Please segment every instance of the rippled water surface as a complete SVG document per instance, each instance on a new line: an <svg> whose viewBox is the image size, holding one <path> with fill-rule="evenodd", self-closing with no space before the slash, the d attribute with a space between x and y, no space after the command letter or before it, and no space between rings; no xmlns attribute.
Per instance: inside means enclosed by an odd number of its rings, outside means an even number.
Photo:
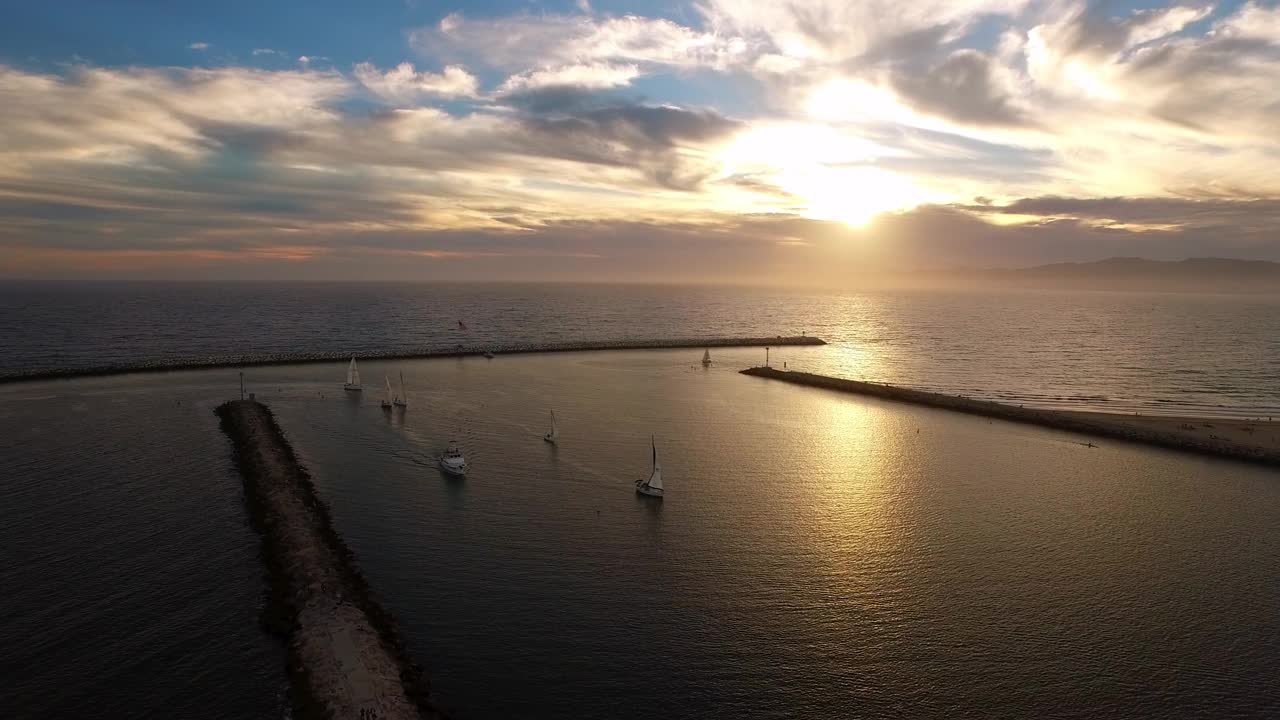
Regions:
<svg viewBox="0 0 1280 720"><path fill-rule="evenodd" d="M768 336L806 332L834 343L821 351L793 352L789 360L813 371L1041 406L1121 412L1239 416L1280 415L1280 297L1251 295L1019 292L889 292L850 294L715 288L567 285L346 285L182 284L50 285L12 283L0 288L0 337L6 338L0 372L177 362L216 358L314 353L444 350L459 344L500 344L711 336ZM456 330L460 318L470 330Z"/></svg>
<svg viewBox="0 0 1280 720"><path fill-rule="evenodd" d="M541 355L364 363L370 385L403 371L409 388L409 410L383 413L375 393L342 393L341 363L257 368L246 373L250 390L269 403L320 488L376 592L399 619L413 653L429 670L437 697L460 718L698 718L1275 717L1280 711L1275 671L1280 662L1280 472L1110 441L1090 450L1080 436L772 382L735 373L758 357L756 350L721 350L707 371L688 350ZM20 384L0 387L0 435L18 470L0 482L0 529L6 554L0 647L21 648L10 673L27 716L75 716L99 695L142 703L152 717L242 716L279 710L279 651L256 629L257 569L228 453L210 410L237 390L234 369ZM669 495L660 503L635 496L631 483L648 470L650 434L656 437ZM473 470L462 482L444 478L430 460L452 438L467 452ZM552 407L561 423L558 448L541 441ZM787 350L784 362L810 362L801 350Z"/></svg>

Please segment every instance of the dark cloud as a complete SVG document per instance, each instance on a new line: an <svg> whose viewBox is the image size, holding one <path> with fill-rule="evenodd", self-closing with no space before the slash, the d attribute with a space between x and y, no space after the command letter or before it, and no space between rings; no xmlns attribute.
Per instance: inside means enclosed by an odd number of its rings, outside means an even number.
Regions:
<svg viewBox="0 0 1280 720"><path fill-rule="evenodd" d="M1233 228L1233 233L1280 227L1280 198L1250 199L1139 198L1074 198L1050 196L1020 199L1002 206L986 205L963 206L968 210L994 213L1054 217L1063 217L1140 225L1183 225L1196 228L1217 227Z"/></svg>
<svg viewBox="0 0 1280 720"><path fill-rule="evenodd" d="M891 76L894 89L917 109L967 124L980 125L1013 126L1029 124L1029 120L1026 114L1016 106L1013 99L994 77L993 63L985 54L971 49L964 49L955 52L941 62L921 71L913 67L898 68Z"/></svg>
<svg viewBox="0 0 1280 720"><path fill-rule="evenodd" d="M694 190L717 169L709 165L703 167L680 155L678 149L687 144L700 144L726 137L739 129L741 124L712 111L683 109L675 107L632 104L558 112L551 114L522 116L518 121L529 137L524 145L531 152L585 163L640 168L657 184L676 190Z"/></svg>

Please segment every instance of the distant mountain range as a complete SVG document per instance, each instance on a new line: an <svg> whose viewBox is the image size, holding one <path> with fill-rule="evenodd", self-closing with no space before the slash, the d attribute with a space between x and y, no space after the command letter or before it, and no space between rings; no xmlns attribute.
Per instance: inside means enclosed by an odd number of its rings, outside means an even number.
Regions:
<svg viewBox="0 0 1280 720"><path fill-rule="evenodd" d="M1059 263L1019 269L967 271L954 278L965 284L994 282L1004 286L1046 288L1116 290L1144 290L1190 292L1280 292L1280 262L1214 258L1191 258L1179 261L1161 261L1128 257L1117 257L1094 262L1078 263Z"/></svg>

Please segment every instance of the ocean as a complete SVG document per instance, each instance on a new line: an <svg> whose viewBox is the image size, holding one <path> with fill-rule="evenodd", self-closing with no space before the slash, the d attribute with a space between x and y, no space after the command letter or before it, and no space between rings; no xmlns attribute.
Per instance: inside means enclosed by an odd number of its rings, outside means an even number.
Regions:
<svg viewBox="0 0 1280 720"><path fill-rule="evenodd" d="M735 371L763 360L760 348L713 350L714 366L702 369L699 350L624 351L362 362L366 393L342 393L344 362L247 368L246 387L274 410L381 602L397 616L411 652L428 670L437 699L458 718L989 718L1272 717L1280 712L1274 669L1280 662L1280 473L1266 468L1110 441L1088 449L1077 435L750 378ZM260 628L262 574L231 456L212 409L238 393L238 367L17 383L0 386L0 584L0 674L7 717L287 717L283 648ZM961 392L974 387L1064 406L1215 409L1240 415L1274 406L1275 320L1265 297L921 294L821 298L787 292L576 287L447 288L306 286L295 324L274 308L201 322L157 321L122 340L127 323L98 298L99 315L8 348L4 358L51 367L221 355L215 327L231 328L247 351L269 353L451 342L459 318L481 337L567 338L810 333L833 341L827 348L783 348L775 363ZM126 304L135 317L176 317L185 303L226 308L248 304L223 286L205 286L185 301L176 286L147 286L157 303ZM653 437L669 494L660 503L635 496L631 483L648 472ZM462 482L442 477L431 458L456 439L473 466ZM404 372L411 407L385 414L373 389ZM557 306L563 296L578 297L551 327L533 307ZM554 408L562 439L556 448L541 441ZM382 299L377 312L353 303L363 292Z"/></svg>
<svg viewBox="0 0 1280 720"><path fill-rule="evenodd" d="M792 290L604 285L321 284L11 283L0 287L1 376L28 371L148 366L197 361L233 363L241 357L296 357L312 353L449 351L458 345L551 344L571 341L810 334L828 340L830 347L793 353L789 359L808 371L1051 408L1240 417L1280 414L1280 296L1148 293L916 291L861 293L815 293Z"/></svg>

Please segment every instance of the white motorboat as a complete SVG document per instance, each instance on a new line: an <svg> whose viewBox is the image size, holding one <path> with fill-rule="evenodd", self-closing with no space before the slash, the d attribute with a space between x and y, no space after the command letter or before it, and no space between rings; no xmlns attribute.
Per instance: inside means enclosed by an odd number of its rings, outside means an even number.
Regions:
<svg viewBox="0 0 1280 720"><path fill-rule="evenodd" d="M544 440L554 445L558 440L558 429L553 409L551 412L551 430L544 435Z"/></svg>
<svg viewBox="0 0 1280 720"><path fill-rule="evenodd" d="M451 441L446 449L439 458L439 463L442 470L447 473L452 475L459 476L465 475L468 468L465 458L455 442Z"/></svg>
<svg viewBox="0 0 1280 720"><path fill-rule="evenodd" d="M362 389L360 378L355 356L353 355L349 365L346 382L343 390L355 392L360 392Z"/></svg>
<svg viewBox="0 0 1280 720"><path fill-rule="evenodd" d="M657 461L656 450L656 443L651 436L651 443L653 451L653 463L651 473L648 479L641 479L636 481L636 493L651 497L656 497L660 499L664 496L664 492L661 469Z"/></svg>
<svg viewBox="0 0 1280 720"><path fill-rule="evenodd" d="M400 386L398 395L394 396L392 401L394 405L403 408L407 408L407 396L404 383L403 372L401 371L399 375L400 381Z"/></svg>
<svg viewBox="0 0 1280 720"><path fill-rule="evenodd" d="M384 409L390 410L392 407L393 396L391 384L388 377L384 375L385 387L384 397L381 402L381 407Z"/></svg>

